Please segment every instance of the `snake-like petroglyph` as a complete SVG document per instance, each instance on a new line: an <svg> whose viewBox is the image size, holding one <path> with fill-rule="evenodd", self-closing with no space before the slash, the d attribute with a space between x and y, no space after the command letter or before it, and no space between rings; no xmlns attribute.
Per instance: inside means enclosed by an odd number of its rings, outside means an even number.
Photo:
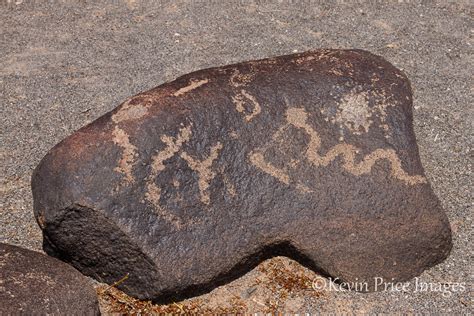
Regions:
<svg viewBox="0 0 474 316"><path fill-rule="evenodd" d="M242 89L240 93L231 98L234 103L237 111L246 115L244 117L247 122L250 121L261 112L261 107L259 103L254 96L253 96L248 92ZM246 105L249 104L252 109L251 113L247 114L245 114L246 110Z"/></svg>
<svg viewBox="0 0 474 316"><path fill-rule="evenodd" d="M409 185L413 185L422 183L426 183L426 179L420 175L409 175L402 168L400 159L393 149L377 149L362 158L360 162L356 163L356 155L360 150L353 145L344 143L338 144L333 147L324 155L319 155L319 150L321 146L321 141L318 132L311 127L307 121L308 115L303 108L297 108L293 107L286 110L286 117L287 123L280 128L272 137L273 141L281 136L290 125L303 130L309 137L309 142L304 152L307 160L315 167L326 167L340 155L343 162L342 167L351 174L358 176L370 173L373 166L378 160L387 160L391 165L391 176L404 182ZM283 183L290 184L290 176L287 169L278 168L265 160L264 156L264 152L267 146L264 146L263 150L252 151L249 155L249 159L251 163L266 173L274 177ZM299 183L298 187L307 189Z"/></svg>
<svg viewBox="0 0 474 316"><path fill-rule="evenodd" d="M263 154L259 152L253 152L249 155L249 159L251 163L259 168L266 173L274 177L279 180L279 181L288 185L290 184L290 177L287 170L282 169L274 166L270 163L266 161Z"/></svg>

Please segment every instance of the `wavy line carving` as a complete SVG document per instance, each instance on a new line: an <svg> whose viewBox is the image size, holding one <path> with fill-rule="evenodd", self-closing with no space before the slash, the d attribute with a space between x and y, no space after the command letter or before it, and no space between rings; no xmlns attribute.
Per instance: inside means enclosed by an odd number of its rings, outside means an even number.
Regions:
<svg viewBox="0 0 474 316"><path fill-rule="evenodd" d="M281 128L275 134L273 139L277 138L289 125L302 129L307 133L310 139L305 152L306 157L309 162L316 167L326 167L340 155L343 161L342 167L351 174L358 176L365 174L370 173L373 166L378 160L387 160L391 166L391 176L404 182L408 185L413 185L426 183L426 179L420 175L409 175L402 167L400 159L393 149L377 149L367 155L358 163L355 162L359 149L352 145L344 143L335 145L324 155L319 154L321 143L319 135L307 122L307 114L303 108L289 108L286 113L286 118L288 123ZM249 156L251 162L265 172L282 181L280 177L275 177L275 170L269 172L268 168L261 168L269 163L264 164L263 153L252 152ZM259 157L259 164L255 163L255 157ZM279 170L283 174L288 174L287 170ZM288 184L289 180L281 182Z"/></svg>

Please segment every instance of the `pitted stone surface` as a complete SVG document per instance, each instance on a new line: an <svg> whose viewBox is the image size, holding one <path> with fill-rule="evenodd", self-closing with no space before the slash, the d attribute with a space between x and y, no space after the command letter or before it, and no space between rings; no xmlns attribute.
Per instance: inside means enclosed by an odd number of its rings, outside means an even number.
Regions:
<svg viewBox="0 0 474 316"><path fill-rule="evenodd" d="M347 282L374 282L375 276L398 281L410 279L444 259L451 249L451 234L448 221L423 172L412 126L412 104L410 83L405 75L382 58L361 50L318 50L305 53L248 62L194 72L133 97L112 111L67 138L50 151L33 173L34 212L44 234L44 247L47 252L69 262L84 273L109 283L129 275L119 288L136 297L162 301L203 292L246 271L265 254L284 254L298 259L312 268Z"/></svg>
<svg viewBox="0 0 474 316"><path fill-rule="evenodd" d="M90 281L79 272L69 265L63 262L40 253L21 248L16 246L0 243L0 315L100 315L99 306L96 293Z"/></svg>

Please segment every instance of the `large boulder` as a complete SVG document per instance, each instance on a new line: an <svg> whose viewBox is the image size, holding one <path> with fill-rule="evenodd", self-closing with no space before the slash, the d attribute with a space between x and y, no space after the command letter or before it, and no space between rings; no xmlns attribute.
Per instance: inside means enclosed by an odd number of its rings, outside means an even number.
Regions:
<svg viewBox="0 0 474 316"><path fill-rule="evenodd" d="M0 315L100 315L99 306L96 293L90 280L68 264L43 254L11 245L0 243Z"/></svg>
<svg viewBox="0 0 474 316"><path fill-rule="evenodd" d="M313 268L346 282L366 282L371 290L376 276L392 282L407 280L445 259L451 249L451 234L448 221L423 172L412 126L412 95L409 81L404 74L382 58L361 50L318 50L309 52L197 71L135 96L64 140L50 151L35 170L32 180L35 216L43 231L45 251L70 263L84 273L104 282L110 283L129 275L119 288L138 298L164 301L200 293L243 273L264 256L282 254L296 258Z"/></svg>

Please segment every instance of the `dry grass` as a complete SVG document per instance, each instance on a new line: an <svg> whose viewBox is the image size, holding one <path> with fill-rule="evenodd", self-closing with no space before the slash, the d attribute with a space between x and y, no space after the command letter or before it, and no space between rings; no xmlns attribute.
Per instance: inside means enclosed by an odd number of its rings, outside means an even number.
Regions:
<svg viewBox="0 0 474 316"><path fill-rule="evenodd" d="M256 284L270 290L271 295L265 302L266 308L264 311L268 313L276 313L282 310L285 304L285 301L290 297L300 296L307 297L320 297L323 292L315 291L312 287L314 277L314 273L308 273L309 271L294 261L286 260L278 257L271 260L267 260L258 267L258 269L262 274L263 278L256 278Z"/></svg>
<svg viewBox="0 0 474 316"><path fill-rule="evenodd" d="M256 268L249 281L241 280L235 280L237 289L246 288L252 289L251 294L244 297L233 293L223 287L216 289L213 293L166 305L156 305L148 301L143 301L130 297L113 286L99 285L97 289L102 312L106 314L144 314L149 315L166 314L247 314L256 312L271 313L278 313L283 311L287 300L295 297L304 298L318 298L323 294L312 289L312 283L315 277L314 273L294 262L285 258L278 257L263 262ZM242 279L249 278L245 275Z"/></svg>
<svg viewBox="0 0 474 316"><path fill-rule="evenodd" d="M157 305L153 304L149 301L141 301L129 296L115 288L109 288L106 292L107 286L102 285L97 288L102 312L106 314L116 314L139 315L178 314L221 314L225 313L240 314L245 313L246 309L245 304L244 304L236 299L233 308L208 308L203 301L199 299L195 299L184 302L174 303L166 305Z"/></svg>

